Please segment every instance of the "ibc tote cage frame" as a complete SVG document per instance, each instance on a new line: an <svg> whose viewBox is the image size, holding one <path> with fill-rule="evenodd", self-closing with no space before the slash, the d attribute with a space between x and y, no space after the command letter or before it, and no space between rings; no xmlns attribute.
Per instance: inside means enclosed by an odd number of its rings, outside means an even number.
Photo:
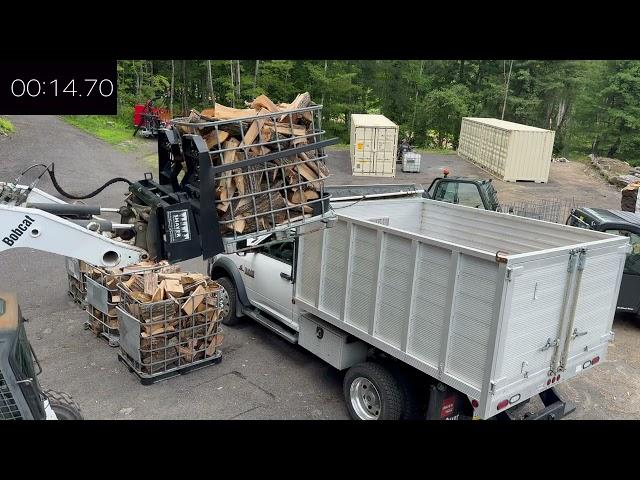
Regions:
<svg viewBox="0 0 640 480"><path fill-rule="evenodd" d="M337 143L339 138L321 139L326 133L321 126L321 104L282 112L270 112L248 117L226 120L190 122L186 117L172 119L171 128L161 129L158 136L159 179L156 183L150 174L129 188L145 204L163 211L157 216L166 233L170 228L169 211L187 211L190 237L176 246L166 238L157 240L158 248L170 252L162 257L174 262L202 255L206 259L221 253L239 251L238 242L278 231L288 234L291 230L308 223L327 222L335 217L329 203L331 195L324 191L324 180L318 172L326 170L326 154L323 148ZM220 182L229 182L239 177L248 187L245 192L228 199L216 199L216 189ZM223 129L243 140L238 146L224 147L220 140ZM247 233L235 231L234 224L241 218L252 225ZM248 131L257 121L258 132L253 141L244 146ZM221 218L217 206L229 202L230 218ZM299 172L306 167L319 175L315 181L305 177ZM313 189L319 197L307 199L302 193L304 188ZM289 202L289 192L299 192L300 203ZM216 142L209 148L203 136L214 134ZM294 117L304 117L308 123L306 127L294 123ZM227 151L235 159L237 154L240 160L224 164ZM270 138L265 138L262 131L265 126L272 130ZM291 172L295 172L295 181L287 185L286 180ZM305 127L304 135L293 135L294 130ZM258 210L259 202L269 205L266 209ZM287 136L278 131L287 130L292 134ZM262 178L266 180L266 188L262 189ZM230 232L225 235L222 230L230 227ZM193 133L179 133L179 128ZM273 182L279 174L282 181ZM238 212L240 204L245 211Z"/></svg>

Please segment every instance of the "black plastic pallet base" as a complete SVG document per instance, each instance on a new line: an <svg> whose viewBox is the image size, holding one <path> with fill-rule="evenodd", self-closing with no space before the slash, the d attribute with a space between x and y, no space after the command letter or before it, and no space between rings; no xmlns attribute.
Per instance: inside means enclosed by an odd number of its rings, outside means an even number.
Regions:
<svg viewBox="0 0 640 480"><path fill-rule="evenodd" d="M211 365L220 363L222 360L222 352L218 351L216 355L207 360L197 364L191 365L175 370L150 376L142 374L135 369L128 358L120 352L118 354L118 359L127 366L130 372L135 374L143 385L151 385L167 379L186 374L192 371L200 369Z"/></svg>

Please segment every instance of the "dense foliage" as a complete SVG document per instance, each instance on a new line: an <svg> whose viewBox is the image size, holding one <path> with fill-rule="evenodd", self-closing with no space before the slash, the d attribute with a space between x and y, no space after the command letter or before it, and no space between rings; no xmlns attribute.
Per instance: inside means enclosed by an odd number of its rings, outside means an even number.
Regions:
<svg viewBox="0 0 640 480"><path fill-rule="evenodd" d="M424 147L455 148L462 116L494 117L556 130L555 154L596 154L620 158L638 165L640 160L640 61L436 60L189 60L127 60L118 62L120 117L130 118L133 103L155 97L164 92L174 92L164 102L175 116L187 113L189 109L210 106L215 101L231 106L243 108L245 102L264 92L275 102L289 102L300 92L309 90L315 102L323 104L323 127L348 143L348 122L351 113L382 113L401 126L401 134L413 132L416 143Z"/></svg>

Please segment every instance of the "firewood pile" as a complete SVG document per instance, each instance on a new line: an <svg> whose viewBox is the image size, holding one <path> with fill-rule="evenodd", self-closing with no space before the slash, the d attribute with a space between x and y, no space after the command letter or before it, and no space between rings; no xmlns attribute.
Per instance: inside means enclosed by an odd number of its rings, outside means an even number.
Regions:
<svg viewBox="0 0 640 480"><path fill-rule="evenodd" d="M176 273L180 271L180 266L171 265L166 261L156 262L144 261L121 268L105 268L84 264L85 287L87 291L86 298L87 304L86 309L89 317L84 326L97 336L101 336L109 340L112 346L117 346L119 330L118 317L116 307L121 303L121 296L118 287L118 283L129 279L134 272Z"/></svg>
<svg viewBox="0 0 640 480"><path fill-rule="evenodd" d="M220 286L204 274L179 272L169 273L147 271L132 274L129 279L118 284L121 297L118 309L122 336L127 336L127 341L120 340L121 352L125 353L129 364L137 374L151 377L194 366L220 357L219 347L223 338L219 322L223 313L219 304Z"/></svg>
<svg viewBox="0 0 640 480"><path fill-rule="evenodd" d="M323 213L323 184L328 175L323 148L314 148L313 144L321 141L320 119L321 107L312 102L309 92L299 94L291 103L274 104L266 95L258 96L243 109L232 108L219 104L201 111L192 110L188 118L176 119L172 122L181 134L199 134L207 144L213 165L220 168L215 175L216 205L222 234L236 238L240 235L270 231L276 227L291 224ZM276 157L248 165L248 160L275 153ZM239 161L246 164L234 168Z"/></svg>

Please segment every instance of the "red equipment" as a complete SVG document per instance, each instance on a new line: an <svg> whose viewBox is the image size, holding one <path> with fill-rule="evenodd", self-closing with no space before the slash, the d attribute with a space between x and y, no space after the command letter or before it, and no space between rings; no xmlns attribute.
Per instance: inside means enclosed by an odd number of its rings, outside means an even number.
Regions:
<svg viewBox="0 0 640 480"><path fill-rule="evenodd" d="M134 137L140 129L144 136L153 136L157 134L157 130L165 126L171 119L170 113L167 109L155 107L153 105L153 100L149 100L144 104L136 104L134 107L133 123L135 128Z"/></svg>

